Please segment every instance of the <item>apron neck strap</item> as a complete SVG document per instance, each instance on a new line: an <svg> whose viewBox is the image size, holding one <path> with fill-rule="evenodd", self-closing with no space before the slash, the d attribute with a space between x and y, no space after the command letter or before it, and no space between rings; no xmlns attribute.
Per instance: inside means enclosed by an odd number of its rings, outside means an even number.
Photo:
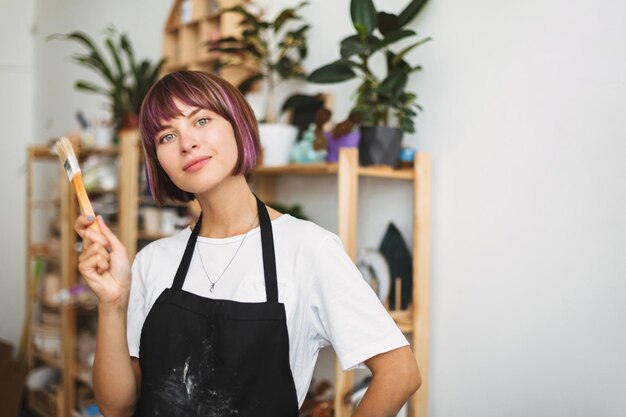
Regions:
<svg viewBox="0 0 626 417"><path fill-rule="evenodd" d="M267 303L278 303L277 272L276 266L274 246L272 226L271 221L266 206L255 194L257 205L261 231L262 249L264 272Z"/></svg>
<svg viewBox="0 0 626 417"><path fill-rule="evenodd" d="M276 266L272 226L268 211L264 203L255 195L260 225L261 233L262 251L267 303L278 303L277 269ZM202 218L201 213L197 222L188 240L183 257L176 273L172 287L175 290L181 290L185 280L194 251L201 226Z"/></svg>
<svg viewBox="0 0 626 417"><path fill-rule="evenodd" d="M172 288L176 290L181 290L185 280L193 254L197 240L198 235L201 227L202 219L202 212L200 215L194 228L188 240L184 253L183 257L180 263L175 276Z"/></svg>

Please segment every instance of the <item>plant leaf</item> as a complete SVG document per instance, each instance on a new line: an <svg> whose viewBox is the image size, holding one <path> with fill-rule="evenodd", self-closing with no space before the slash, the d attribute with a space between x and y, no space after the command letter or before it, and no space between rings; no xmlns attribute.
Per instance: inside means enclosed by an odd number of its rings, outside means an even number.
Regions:
<svg viewBox="0 0 626 417"><path fill-rule="evenodd" d="M109 95L109 90L86 81L85 81L80 80L75 83L75 88L78 90L90 93L97 94L101 94L107 96Z"/></svg>
<svg viewBox="0 0 626 417"><path fill-rule="evenodd" d="M397 61L404 58L405 55L413 49L433 39L429 37L428 37L408 46L396 54L394 60Z"/></svg>
<svg viewBox="0 0 626 417"><path fill-rule="evenodd" d="M117 78L120 82L123 81L124 75L124 71L121 60L118 50L115 46L114 41L110 38L105 39L105 44L111 55L116 66L117 72Z"/></svg>
<svg viewBox="0 0 626 417"><path fill-rule="evenodd" d="M364 46L359 35L353 35L341 41L340 48L340 53L342 58L346 59L353 55L358 54L367 50L367 46Z"/></svg>
<svg viewBox="0 0 626 417"><path fill-rule="evenodd" d="M293 94L286 99L281 108L280 112L283 113L287 110L311 103L317 103L323 101L320 95Z"/></svg>
<svg viewBox="0 0 626 417"><path fill-rule="evenodd" d="M339 60L321 67L312 72L308 77L308 81L321 84L328 83L335 83L349 80L355 77L356 74L351 67L356 64L348 60Z"/></svg>
<svg viewBox="0 0 626 417"><path fill-rule="evenodd" d="M352 21L355 28L362 36L369 34L376 28L377 18L376 10L372 0L351 0L350 8Z"/></svg>
<svg viewBox="0 0 626 417"><path fill-rule="evenodd" d="M136 62L132 45L126 33L122 33L120 40L120 46L125 53L132 72L135 77L137 76L137 71Z"/></svg>
<svg viewBox="0 0 626 417"><path fill-rule="evenodd" d="M429 0L412 0L410 4L399 14L398 19L398 23L399 27L403 27L417 16L417 15L422 9Z"/></svg>
<svg viewBox="0 0 626 417"><path fill-rule="evenodd" d="M412 30L400 30L391 33L383 38L377 46L375 50L381 49L387 46L400 40L411 36L415 36L417 33Z"/></svg>
<svg viewBox="0 0 626 417"><path fill-rule="evenodd" d="M398 23L399 19L397 15L392 14L384 12L379 12L377 15L377 26L382 35L384 36L399 29L401 27Z"/></svg>
<svg viewBox="0 0 626 417"><path fill-rule="evenodd" d="M406 61L402 59L398 59L396 54L390 50L386 50L387 73L390 74L393 72L399 72L399 71L403 72L410 73L412 68Z"/></svg>
<svg viewBox="0 0 626 417"><path fill-rule="evenodd" d="M378 86L377 90L378 94L390 99L392 102L397 101L403 92L408 80L408 73L401 71L397 71L392 73Z"/></svg>
<svg viewBox="0 0 626 417"><path fill-rule="evenodd" d="M243 81L239 84L238 88L242 94L246 94L250 92L253 88L256 82L261 80L262 78L263 80L263 74L260 72L258 72L249 77Z"/></svg>

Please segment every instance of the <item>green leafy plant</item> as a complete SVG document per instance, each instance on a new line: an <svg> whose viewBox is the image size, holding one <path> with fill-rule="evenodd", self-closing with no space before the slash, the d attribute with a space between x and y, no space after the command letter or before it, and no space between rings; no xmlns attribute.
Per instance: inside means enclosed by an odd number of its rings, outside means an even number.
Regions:
<svg viewBox="0 0 626 417"><path fill-rule="evenodd" d="M362 126L390 126L390 112L394 115L401 130L411 133L415 131L414 119L421 108L416 102L417 97L415 93L406 90L409 74L423 69L419 65L413 66L404 59L408 52L432 39L427 37L416 41L395 52L391 48L396 42L418 37L416 32L405 28L420 12L428 0L412 0L401 13L397 15L376 10L372 0L351 0L350 8L352 23L357 33L342 40L340 44L340 59L316 69L308 76L309 81L316 83L337 83L357 78L361 80L356 92L354 109L359 115ZM383 54L386 62L386 76L377 76L370 66L370 59L377 54Z"/></svg>
<svg viewBox="0 0 626 417"><path fill-rule="evenodd" d="M69 40L77 42L83 46L87 51L86 53L77 53L72 56L72 61L97 73L106 82L104 87L87 81L81 80L76 81L75 88L83 92L102 95L108 98L114 122L117 127L132 127L136 122L141 104L149 88L158 80L164 59L160 59L156 64L147 59L137 60L131 43L126 33L120 33L113 27L108 27L105 31L104 47L111 57L107 59L91 37L84 32L76 31L66 34L56 34L49 36L47 40Z"/></svg>
<svg viewBox="0 0 626 417"><path fill-rule="evenodd" d="M297 13L308 4L305 0L293 8L287 8L281 11L273 21L264 20L261 16L252 12L249 5L232 7L223 11L241 15L240 26L242 30L239 37L223 37L210 43L210 50L220 52L222 56L222 66L253 64L254 72L237 87L245 94L252 90L257 82L265 81L267 86L266 107L265 119L269 122L274 122L274 95L276 85L282 81L293 78L305 78L306 74L301 64L308 51L306 35L310 25L303 23L292 29L293 24L302 21L302 17Z"/></svg>

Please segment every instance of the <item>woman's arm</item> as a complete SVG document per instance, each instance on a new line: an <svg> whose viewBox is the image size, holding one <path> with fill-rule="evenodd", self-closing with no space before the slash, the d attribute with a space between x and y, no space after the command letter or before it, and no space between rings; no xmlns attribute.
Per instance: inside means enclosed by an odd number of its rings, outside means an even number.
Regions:
<svg viewBox="0 0 626 417"><path fill-rule="evenodd" d="M96 350L93 371L93 386L98 406L105 416L120 417L132 416L138 399L140 372L138 359L130 357L127 343L126 332L126 308L122 306L112 306L100 305L98 309L98 331L96 341Z"/></svg>
<svg viewBox="0 0 626 417"><path fill-rule="evenodd" d="M83 239L83 249L79 259L79 270L98 298L98 328L93 373L94 391L98 406L106 417L125 417L133 414L138 398L140 372L137 359L131 360L127 344L126 327L131 275L126 249L99 217L98 220L100 232L87 228L96 220L81 215L75 222L75 230Z"/></svg>
<svg viewBox="0 0 626 417"><path fill-rule="evenodd" d="M377 355L364 362L372 372L372 380L363 398L354 412L353 417L395 417L401 408L409 398L421 386L421 376L411 348L407 346Z"/></svg>

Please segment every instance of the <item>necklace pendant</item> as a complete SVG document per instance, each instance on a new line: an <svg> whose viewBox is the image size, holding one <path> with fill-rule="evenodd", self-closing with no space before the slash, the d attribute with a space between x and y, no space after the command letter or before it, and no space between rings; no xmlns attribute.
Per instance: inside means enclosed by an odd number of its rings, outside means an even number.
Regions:
<svg viewBox="0 0 626 417"><path fill-rule="evenodd" d="M211 289L210 287L210 292L213 293L214 291L215 284L212 284Z"/></svg>

